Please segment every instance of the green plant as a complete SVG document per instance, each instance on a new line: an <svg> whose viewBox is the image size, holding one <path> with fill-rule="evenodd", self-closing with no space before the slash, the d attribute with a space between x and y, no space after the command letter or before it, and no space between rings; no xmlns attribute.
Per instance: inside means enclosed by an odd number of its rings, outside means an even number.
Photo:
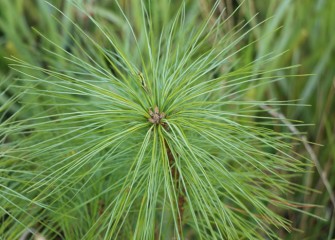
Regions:
<svg viewBox="0 0 335 240"><path fill-rule="evenodd" d="M305 188L288 181L303 171L307 164L304 158L294 153L291 141L295 138L288 133L277 132L272 128L281 125L262 111L263 105L277 107L287 103L279 101L256 101L251 98L255 89L289 76L278 77L276 73L279 69L266 68L277 56L266 54L247 64L241 64L237 54L250 48L254 42L244 45L248 36L258 25L250 27L250 21L224 32L220 31L227 21L221 18L223 12L217 10L218 0L204 21L199 21L199 6L190 2L183 2L173 5L166 1L133 1L131 9L117 1L112 25L104 19L93 18L85 6L73 3L75 13L72 18L48 4L67 21L60 21L58 26L66 30L60 35L69 41L63 44L36 31L48 46L41 48L41 64L34 64L12 56L11 65L21 75L16 83L7 83L16 94L14 98L6 101L11 107L19 97L21 108L1 124L0 131L5 149L0 166L2 173L1 207L3 218L0 230L5 238L16 239L30 229L53 239L188 239L260 239L265 237L279 239L274 227L290 230L290 222L278 214L276 208L296 210L303 205L286 200L287 195Z"/></svg>
<svg viewBox="0 0 335 240"><path fill-rule="evenodd" d="M239 56L246 62L252 62L256 56L274 52L279 53L287 50L287 53L273 61L269 67L278 68L285 66L299 64L299 67L278 71L279 75L295 74L306 75L296 79L288 78L270 85L265 88L256 90L254 95L261 99L272 98L282 100L297 99L299 104L307 104L309 107L298 107L294 105L283 106L279 111L289 118L300 120L306 123L313 123L299 128L303 132L307 132L306 139L317 144L306 147L306 143L296 146L296 151L312 159L314 165L306 169L306 173L300 177L295 179L296 183L318 190L311 192L307 191L303 194L297 194L293 197L297 201L310 202L323 207L304 207L305 210L325 219L316 219L306 214L300 215L282 211L281 215L288 215L295 228L303 229L289 234L282 232L281 236L285 239L334 239L335 212L334 175L334 128L333 119L335 107L334 94L335 86L334 82L335 70L334 65L335 39L332 30L335 19L335 2L325 0L317 1L309 0L305 1L303 7L298 1L273 1L251 0L242 5L237 15L242 19L252 20L252 27L267 18L273 16L270 20L251 33L250 41L261 38L251 49L252 54L245 53ZM300 133L296 137L305 138ZM277 131L281 131L281 127L276 127ZM280 27L278 31L272 30ZM232 1L227 0L227 5ZM252 17L257 13L257 17Z"/></svg>

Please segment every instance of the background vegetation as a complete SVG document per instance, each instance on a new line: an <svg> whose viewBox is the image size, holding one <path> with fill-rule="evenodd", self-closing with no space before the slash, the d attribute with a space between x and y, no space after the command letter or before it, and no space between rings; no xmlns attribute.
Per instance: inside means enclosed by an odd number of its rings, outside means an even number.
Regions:
<svg viewBox="0 0 335 240"><path fill-rule="evenodd" d="M335 0L316 0L295 1L290 0L276 1L248 0L239 5L240 1L223 0L218 2L218 7L210 19L213 25L220 14L225 18L233 14L220 29L222 36L228 32L235 32L241 22L248 22L248 26L242 31L251 30L250 34L237 44L241 48L246 46L244 50L236 53L231 61L235 70L252 63L251 73L265 69L269 71L276 69L275 75L283 78L283 80L251 89L244 95L245 100L297 100L292 104L286 104L275 109L263 104L261 116L278 118L277 123L274 127L277 132L290 132L294 137L291 143L298 154L313 161L314 166L307 166L305 174L294 179L295 183L317 191L299 192L286 197L295 202L309 203L308 205L297 208L311 214L303 214L299 211L281 210L280 214L283 218L291 220L295 230L289 233L281 228L275 233L283 239L335 239L335 220L334 216L335 198L334 194L335 182L335 126L334 122L335 116L335 36L334 32L335 18ZM81 52L81 48L72 48L74 41L69 34L73 31L73 26L66 16L72 16L96 43L103 45L105 40L101 33L87 17L66 1L51 1L54 5L63 11L64 15L46 5L44 1L35 0L1 0L0 5L0 84L1 91L0 100L1 122L5 122L20 112L20 117L29 118L32 109L22 109L22 102L16 100L29 84L23 81L16 82L25 75L8 67L11 62L7 57L21 59L33 66L44 67L46 62L53 62L45 49L51 49L61 56L63 53L54 47L54 43L73 52ZM122 16L113 1L103 0L84 1L87 11L110 28L110 32L128 37L129 32L123 30ZM194 13L194 25L208 18L216 1L187 1L187 10ZM141 7L134 1L118 1L133 22L140 22ZM3 194L3 198L0 202L0 236L7 229L5 209L1 208L1 203L5 202L7 195ZM11 151L6 144L9 139L2 138L0 157L10 155ZM158 11L165 12L167 1L158 1L152 7ZM270 62L254 61L268 54L279 55ZM286 119L294 119L306 123L297 129ZM161 26L168 22L172 9L161 16ZM60 57L55 64L58 68L67 67L66 61L62 62ZM81 46L89 52L93 53L95 49L89 49L90 45L83 42ZM0 184L9 178L2 169ZM27 69L26 73L39 77L34 69ZM13 160L6 158L8 162L0 162L0 170ZM22 132L17 138L29 137L29 132ZM29 215L44 216L41 212L31 211ZM288 75L300 75L300 77L287 78ZM141 31L140 26L134 26L135 31ZM206 39L209 47L212 43L212 39ZM72 199L81 203L86 199ZM24 202L26 196L18 196ZM243 32L237 32L235 37L243 34ZM88 222L77 222L84 226ZM52 41L43 38L39 32ZM41 105L39 111L46 111ZM12 88L11 84L21 87ZM9 190L0 189L0 192L4 192ZM77 69L66 69L71 72ZM105 186L95 186L100 189ZM18 211L23 211L18 205ZM51 15L56 16L57 22ZM285 68L293 65L297 67ZM255 41L255 44L247 45Z"/></svg>

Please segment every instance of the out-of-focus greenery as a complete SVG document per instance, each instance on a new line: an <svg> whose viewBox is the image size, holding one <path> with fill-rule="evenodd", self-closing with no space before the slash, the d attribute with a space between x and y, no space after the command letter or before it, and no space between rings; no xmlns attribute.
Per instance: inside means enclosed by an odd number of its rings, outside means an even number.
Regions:
<svg viewBox="0 0 335 240"><path fill-rule="evenodd" d="M290 220L296 229L289 233L281 230L277 234L284 239L333 239L335 235L334 202L330 201L332 195L334 200L335 178L335 104L334 96L335 90L335 0L306 0L302 1L282 0L268 1L258 0L240 1L222 0L213 18L213 23L224 8L227 12L221 16L225 18L234 12L233 16L217 32L223 36L243 21L248 22L247 28L254 28L249 36L241 43L241 48L252 42L257 42L235 56L234 68L248 64L268 54L278 54L277 58L264 66L261 61L256 61L252 69L255 73L260 69L281 69L275 74L282 76L284 80L254 88L246 95L246 99L266 100L270 99L283 100L296 100L297 105L288 105L275 109L289 119L299 120L307 124L299 127L301 135L292 133L297 139L306 133L312 153L300 141L292 142L299 154L313 160L318 167L310 167L305 175L296 178L295 182L313 190L309 192L287 197L295 201L311 204L301 209L324 219L324 221L304 213L284 211L279 214ZM2 121L11 118L15 118L18 111L24 112L20 116L29 117L29 112L25 113L16 99L17 93L13 93L8 84L13 83L24 85L28 83L16 80L21 75L8 67L9 60L5 57L13 57L21 59L35 66L44 66L45 53L42 49L52 49L60 55L65 54L39 35L37 31L46 36L59 46L70 48L72 26L65 16L74 16L82 28L98 43L104 43L103 35L91 25L86 16L77 11L68 1L52 1L52 4L61 9L64 15L49 7L41 0L1 0L0 5L0 63L0 111L6 111L0 115ZM101 0L85 1L88 11L101 21L120 29L125 27L121 15L115 13L117 9L113 1ZM198 0L202 11L194 10L194 19L206 19L215 1ZM136 9L140 9L136 2L119 1L123 8L130 12L136 19ZM277 131L290 131L290 127L278 119ZM167 9L164 5L167 1L155 1L152 8ZM10 154L10 149L6 148L6 141L2 139L1 154ZM170 20L168 11L159 26L163 26ZM187 7L192 10L193 2L189 0ZM56 63L66 68L66 62L60 62ZM288 75L297 75L297 77L284 79ZM57 16L58 26L52 16ZM0 226L0 231L6 229L6 226ZM297 67L282 69L292 65ZM126 30L118 33L126 34ZM310 155L314 153L316 157Z"/></svg>
<svg viewBox="0 0 335 240"><path fill-rule="evenodd" d="M335 36L334 32L335 18L335 1L327 0L285 1L264 1L260 0L240 1L223 0L221 6L231 13L235 11L239 3L243 3L233 18L227 23L227 28L231 28L242 20L251 21L250 26L254 26L265 20L263 24L255 29L251 38L246 42L257 41L256 47L252 46L249 53L237 57L243 62L252 62L255 58L270 53L285 53L276 59L269 68L275 68L293 65L298 67L292 69L284 70L277 73L279 75L294 74L302 76L281 81L258 90L253 89L250 94L255 98L264 99L273 98L281 100L296 100L300 104L304 104L308 106L287 106L279 110L289 119L300 120L308 125L299 127L300 132L305 133L316 156L314 160L319 169L313 166L303 178L298 178L295 182L318 191L294 196L296 200L320 205L316 207L303 209L324 218L324 222L309 216L289 213L284 213L293 223L296 228L301 230L290 233L280 233L284 239L334 239L335 219L334 215L335 207L335 114ZM300 144L296 148L301 154L309 158L313 158L304 145ZM202 0L204 7L204 16L211 5Z"/></svg>
<svg viewBox="0 0 335 240"><path fill-rule="evenodd" d="M296 182L317 190L306 195L295 195L296 200L317 204L321 207L304 209L324 218L325 222L303 215L297 215L286 213L288 218L293 222L295 227L301 229L302 232L294 232L290 234L282 233L285 239L334 239L334 219L335 159L335 101L334 97L335 91L335 36L334 32L335 16L335 1L328 0L284 1L264 1L256 0L247 2L242 6L239 17L249 19L259 11L259 14L253 22L255 24L263 19L272 18L254 31L254 39L260 38L256 49L252 49L254 57L269 52L287 52L273 63L277 68L289 65L299 65L299 67L278 73L279 74L300 74L305 76L278 82L265 89L261 97L265 98L274 97L282 100L297 99L299 103L308 105L308 107L301 107L291 106L281 110L288 118L300 120L311 125L299 128L303 132L307 132L308 140L317 144L311 145L316 156L315 163L319 168L314 167L301 179L296 179ZM297 149L302 155L313 158L303 145L298 145ZM269 35L264 38L260 36ZM278 31L273 31L279 27ZM328 189L325 187L329 184ZM333 199L331 202L331 194Z"/></svg>

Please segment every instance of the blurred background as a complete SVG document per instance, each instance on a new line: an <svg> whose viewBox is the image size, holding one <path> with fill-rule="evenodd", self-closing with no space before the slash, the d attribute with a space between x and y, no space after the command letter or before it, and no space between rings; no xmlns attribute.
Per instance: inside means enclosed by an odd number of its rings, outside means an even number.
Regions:
<svg viewBox="0 0 335 240"><path fill-rule="evenodd" d="M292 105L284 105L274 113L269 108L269 114L281 118L284 127L303 142L296 142L296 152L314 162L315 166L308 169L303 177L296 177L295 182L313 190L306 193L297 193L289 197L296 201L311 204L301 210L311 214L303 214L299 212L282 212L281 214L291 221L295 230L290 233L282 232L277 233L284 239L335 239L335 220L334 215L335 199L334 195L335 185L335 101L334 97L335 89L335 0L275 0L271 1L257 0L236 1L230 0L221 0L212 20L221 16L228 19L222 29L222 35L227 31L234 31L235 27L242 22L247 22L252 32L243 41L244 45L256 41L256 43L236 55L236 67L251 63L256 59L267 54L279 54L267 69L281 69L275 72L279 76L283 76L283 80L251 90L246 96L251 99L264 100L272 99L283 100L295 100ZM70 39L66 36L72 27L66 18L45 4L43 0L0 0L0 107L6 110L0 119L2 121L20 108L19 103L12 104L8 107L3 107L15 93L8 87L20 74L11 70L5 57L15 57L43 67L43 48L50 48L51 43L40 37L37 31L64 47L70 46ZM86 11L110 27L121 28L120 15L115 13L115 4L109 0L83 0ZM74 16L82 28L98 42L103 42L101 35L89 22L86 16L79 12L65 0L49 0L67 15ZM214 0L187 1L188 8L195 13L198 20L207 18L215 2ZM137 1L126 0L119 1L123 8L133 13ZM293 119L306 123L298 128L292 128L284 119ZM157 1L158 8L164 9L164 2ZM57 16L62 25L57 25L53 16ZM260 64L254 66L254 70L265 67ZM313 217L312 215L320 216L323 220ZM286 79L287 75L298 75ZM297 67L291 68L284 68L293 65Z"/></svg>

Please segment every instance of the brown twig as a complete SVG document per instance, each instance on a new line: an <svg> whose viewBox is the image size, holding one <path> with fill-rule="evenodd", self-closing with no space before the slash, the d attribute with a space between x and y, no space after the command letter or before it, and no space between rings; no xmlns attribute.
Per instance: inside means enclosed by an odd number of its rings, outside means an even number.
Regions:
<svg viewBox="0 0 335 240"><path fill-rule="evenodd" d="M166 140L167 139L164 139L164 143L169 163L170 171L175 187L178 200L178 217L177 215L178 227L177 225L179 236L183 235L182 234L182 225L184 209L184 205L186 201L185 196L185 190L181 184L180 183L180 174L176 166L176 161L174 156ZM158 106L154 106L154 112L150 107L148 112L150 116L150 118L148 118L148 121L157 126L160 125L167 131L169 131L169 127L167 123L162 121L166 116L165 112L160 112Z"/></svg>
<svg viewBox="0 0 335 240"><path fill-rule="evenodd" d="M165 139L164 142L166 149L169 162L170 172L175 184L175 188L177 192L178 200L178 232L181 237L182 233L182 225L184 209L184 205L186 201L185 194L185 190L180 184L180 175L178 169L176 168L175 159L168 144L167 143Z"/></svg>
<svg viewBox="0 0 335 240"><path fill-rule="evenodd" d="M334 209L335 211L335 197L332 191L332 187L327 179L326 173L324 172L318 159L313 149L310 145L305 135L302 135L298 129L289 121L287 119L284 114L280 113L279 113L270 107L266 105L261 105L261 108L265 110L271 115L279 119L288 127L291 132L298 136L301 141L302 141L305 148L309 154L321 178L323 183L327 190Z"/></svg>

